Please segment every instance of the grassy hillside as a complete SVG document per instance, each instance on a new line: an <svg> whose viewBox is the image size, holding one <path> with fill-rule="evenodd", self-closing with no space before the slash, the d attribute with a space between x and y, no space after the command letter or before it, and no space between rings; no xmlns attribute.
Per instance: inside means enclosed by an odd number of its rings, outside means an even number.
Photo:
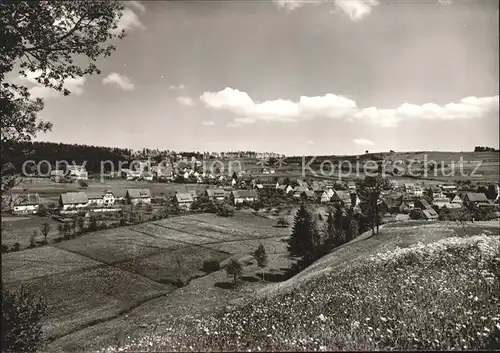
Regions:
<svg viewBox="0 0 500 353"><path fill-rule="evenodd" d="M470 224L464 229L452 223L429 223L409 222L384 226L379 236L366 234L326 256L301 273L285 282L269 286L256 293L254 299L246 304L220 314L176 320L158 328L156 333L134 342L126 342L119 347L110 347L107 351L181 350L186 351L213 350L306 350L455 349L500 348L500 242L498 222L485 222Z"/></svg>

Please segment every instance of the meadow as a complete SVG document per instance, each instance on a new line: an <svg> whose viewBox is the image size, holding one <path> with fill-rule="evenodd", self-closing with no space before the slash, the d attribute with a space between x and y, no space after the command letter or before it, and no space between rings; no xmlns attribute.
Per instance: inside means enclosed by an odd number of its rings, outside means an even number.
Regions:
<svg viewBox="0 0 500 353"><path fill-rule="evenodd" d="M240 306L194 318L183 317L173 322L166 322L150 334L138 339L129 339L103 350L107 352L151 350L160 351L197 351L202 350L229 351L318 350L322 351L351 350L409 350L492 349L500 347L500 242L498 222L476 222L468 226L465 235L455 223L410 222L383 226L380 236L371 236L366 233L353 241L336 249L299 274L284 282L265 286Z"/></svg>
<svg viewBox="0 0 500 353"><path fill-rule="evenodd" d="M142 310L143 305L154 305L155 300L165 300L182 286L197 280L205 284L200 291L215 291L212 300L220 300L228 289L216 287L216 283L231 283L222 272L213 280L202 282L206 274L202 269L203 262L210 259L222 262L230 257L249 258L260 242L260 237L267 237L261 241L270 249L289 231L273 227L274 221L236 211L235 219L219 217L212 214L197 214L168 218L160 221L94 232L61 242L26 250L4 254L2 258L2 278L7 289L23 285L29 286L45 300L49 313L43 327L47 341L56 346L66 337L82 334L79 331L125 316L135 309ZM288 259L281 259L277 256L271 263L276 266L275 272L287 264ZM73 346L85 347L88 342L88 337L81 341L72 342ZM108 340L118 331L103 331ZM257 268L246 274L256 280ZM232 244L225 247L219 244ZM205 305L200 301L199 306Z"/></svg>

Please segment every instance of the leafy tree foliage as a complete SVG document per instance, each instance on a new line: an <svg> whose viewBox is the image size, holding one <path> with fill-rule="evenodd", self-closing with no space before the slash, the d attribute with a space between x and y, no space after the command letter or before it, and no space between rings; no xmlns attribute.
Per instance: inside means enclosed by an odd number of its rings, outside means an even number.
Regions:
<svg viewBox="0 0 500 353"><path fill-rule="evenodd" d="M0 3L0 35L2 42L0 49L0 104L1 138L2 146L6 145L7 149L2 148L2 193L8 191L16 184L15 171L12 164L6 163L5 153L8 152L8 142L28 142L39 132L45 132L51 129L52 125L39 119L37 114L43 109L43 100L39 98L31 101L29 89L21 83L6 83L6 76L10 73L20 77L34 79L41 85L69 95L67 80L78 78L100 72L95 63L98 58L109 56L115 48L109 41L124 38L124 31L118 31L118 21L121 17L123 8L120 2L113 0L104 2L88 1L55 2L43 1L4 1ZM75 62L88 64L82 66Z"/></svg>
<svg viewBox="0 0 500 353"><path fill-rule="evenodd" d="M233 277L233 284L236 285L238 277L240 276L242 270L242 266L240 262L239 261L235 259L231 259L231 260L226 267L226 271L228 275L232 275Z"/></svg>
<svg viewBox="0 0 500 353"><path fill-rule="evenodd" d="M268 262L268 257L263 244L259 244L258 248L256 250L253 254L253 256L257 262L258 266L262 268L266 267ZM262 279L264 282L264 271L262 271Z"/></svg>
<svg viewBox="0 0 500 353"><path fill-rule="evenodd" d="M43 236L44 236L44 241L46 245L47 243L47 237L51 229L51 225L47 222L43 222L40 226L40 230Z"/></svg>
<svg viewBox="0 0 500 353"><path fill-rule="evenodd" d="M358 185L357 188L359 197L363 204L361 208L369 223L373 234L378 234L381 218L379 204L380 199L381 201L381 192L386 189L390 188L388 181L379 175L372 177L367 177L363 180L358 181Z"/></svg>
<svg viewBox="0 0 500 353"><path fill-rule="evenodd" d="M23 286L14 291L6 291L2 283L2 351L7 352L35 352L40 348L42 341L42 321L46 313L46 308L42 300L31 292L27 286Z"/></svg>

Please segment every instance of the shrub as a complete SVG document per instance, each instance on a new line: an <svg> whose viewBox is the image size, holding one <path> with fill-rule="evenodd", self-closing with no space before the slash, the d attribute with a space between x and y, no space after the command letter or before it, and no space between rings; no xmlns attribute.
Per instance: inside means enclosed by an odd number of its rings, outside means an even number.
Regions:
<svg viewBox="0 0 500 353"><path fill-rule="evenodd" d="M234 208L231 206L227 204L224 204L220 206L217 212L218 215L224 217L229 217L234 215Z"/></svg>
<svg viewBox="0 0 500 353"><path fill-rule="evenodd" d="M47 216L48 212L48 210L46 206L44 205L39 205L39 207L37 213L38 215L42 217Z"/></svg>
<svg viewBox="0 0 500 353"><path fill-rule="evenodd" d="M12 248L13 251L19 251L20 249L20 244L19 242L15 242Z"/></svg>
<svg viewBox="0 0 500 353"><path fill-rule="evenodd" d="M88 183L84 180L79 180L78 183L80 187L86 189L88 187Z"/></svg>
<svg viewBox="0 0 500 353"><path fill-rule="evenodd" d="M63 241L63 238L59 237L55 238L54 241L55 243L59 243Z"/></svg>
<svg viewBox="0 0 500 353"><path fill-rule="evenodd" d="M240 275L242 270L242 266L240 262L239 261L235 259L231 259L231 260L227 266L226 269L227 274L233 276L233 284L235 287L238 278Z"/></svg>
<svg viewBox="0 0 500 353"><path fill-rule="evenodd" d="M27 286L23 286L15 291L5 291L2 287L2 351L9 352L34 352L39 349L42 341L42 320L46 314L45 306L41 299L30 292Z"/></svg>
<svg viewBox="0 0 500 353"><path fill-rule="evenodd" d="M219 270L220 268L220 262L214 259L204 260L202 270L207 273L211 273Z"/></svg>
<svg viewBox="0 0 500 353"><path fill-rule="evenodd" d="M289 222L283 217L279 217L277 221L277 226L281 228L285 228L289 226Z"/></svg>
<svg viewBox="0 0 500 353"><path fill-rule="evenodd" d="M7 253L9 250L9 246L5 244L1 244L1 247L2 253Z"/></svg>

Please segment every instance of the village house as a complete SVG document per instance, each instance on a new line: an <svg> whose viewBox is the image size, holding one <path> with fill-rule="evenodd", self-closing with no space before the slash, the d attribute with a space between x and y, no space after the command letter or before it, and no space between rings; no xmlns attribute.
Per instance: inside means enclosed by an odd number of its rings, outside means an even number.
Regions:
<svg viewBox="0 0 500 353"><path fill-rule="evenodd" d="M39 209L40 203L39 194L31 194L27 193L29 194L19 196L14 200L12 210L12 214L16 215L27 214L36 214Z"/></svg>
<svg viewBox="0 0 500 353"><path fill-rule="evenodd" d="M405 209L406 205L403 205L403 194L401 193L394 192L384 195L382 198L384 205L384 211L387 212L394 214L395 213L405 212L406 210Z"/></svg>
<svg viewBox="0 0 500 353"><path fill-rule="evenodd" d="M67 171L68 177L72 178L76 180L88 180L88 173L85 166L83 165L68 165L67 167Z"/></svg>
<svg viewBox="0 0 500 353"><path fill-rule="evenodd" d="M418 184L415 184L414 187L414 195L418 197L424 196L423 195L423 189L422 185Z"/></svg>
<svg viewBox="0 0 500 353"><path fill-rule="evenodd" d="M404 186L404 190L407 194L412 195L416 194L415 193L415 184L411 183L405 183Z"/></svg>
<svg viewBox="0 0 500 353"><path fill-rule="evenodd" d="M297 186L293 189L294 193L301 193L305 191L309 190L307 186L303 185L298 185L300 186Z"/></svg>
<svg viewBox="0 0 500 353"><path fill-rule="evenodd" d="M49 175L50 179L56 182L60 182L60 180L64 178L65 174L66 173L62 170L59 170L58 169L50 171Z"/></svg>
<svg viewBox="0 0 500 353"><path fill-rule="evenodd" d="M95 192L89 193L87 194L88 200L88 206L99 207L109 207L114 205L116 200L114 194L110 191L107 190L103 192Z"/></svg>
<svg viewBox="0 0 500 353"><path fill-rule="evenodd" d="M442 189L443 193L450 194L456 193L457 191L457 186L454 184L443 184L438 186Z"/></svg>
<svg viewBox="0 0 500 353"><path fill-rule="evenodd" d="M407 208L412 209L415 207L415 200L416 200L415 196L406 194L403 194L402 199L403 202L405 207L409 207Z"/></svg>
<svg viewBox="0 0 500 353"><path fill-rule="evenodd" d="M464 204L471 203L477 205L481 203L485 204L489 204L489 201L484 193L466 192L465 194L464 192L462 199Z"/></svg>
<svg viewBox="0 0 500 353"><path fill-rule="evenodd" d="M187 192L185 193L181 193L177 192L175 195L174 199L174 203L181 209L186 211L190 209L192 204L194 200L191 193Z"/></svg>
<svg viewBox="0 0 500 353"><path fill-rule="evenodd" d="M151 199L152 199L150 190L145 188L141 188L143 189L127 189L126 193L125 198L128 204L131 204L136 205L140 203L147 204L151 204Z"/></svg>
<svg viewBox="0 0 500 353"><path fill-rule="evenodd" d="M348 181L347 184L347 188L350 190L354 190L355 192L356 188L356 183L353 181Z"/></svg>
<svg viewBox="0 0 500 353"><path fill-rule="evenodd" d="M435 210L431 209L424 209L421 211L425 219L429 221L432 220L437 220L439 217L438 213Z"/></svg>
<svg viewBox="0 0 500 353"><path fill-rule="evenodd" d="M288 194L293 191L294 191L294 189L291 185L287 185L285 189L285 193Z"/></svg>
<svg viewBox="0 0 500 353"><path fill-rule="evenodd" d="M258 198L258 196L255 190L233 190L231 193L231 199L234 205L240 204L244 202L251 203L255 202Z"/></svg>
<svg viewBox="0 0 500 353"><path fill-rule="evenodd" d="M68 192L60 195L59 201L59 205L61 213L66 213L75 212L75 213L87 207L89 201L86 192Z"/></svg>
<svg viewBox="0 0 500 353"><path fill-rule="evenodd" d="M350 208L352 200L351 201L351 196L349 192L345 190L334 190L334 193L330 201L337 205L338 205L342 206L346 208Z"/></svg>
<svg viewBox="0 0 500 353"><path fill-rule="evenodd" d="M334 192L333 188L327 188L321 195L320 200L322 203L326 203L330 201L335 192Z"/></svg>
<svg viewBox="0 0 500 353"><path fill-rule="evenodd" d="M414 206L419 208L423 210L426 209L432 209L432 207L426 199L421 198L416 200L415 199Z"/></svg>
<svg viewBox="0 0 500 353"><path fill-rule="evenodd" d="M211 201L224 201L228 195L228 192L226 191L222 188L210 188L206 190L206 194Z"/></svg>
<svg viewBox="0 0 500 353"><path fill-rule="evenodd" d="M434 205L440 208L444 207L445 206L449 207L451 205L450 198L443 196L437 196L433 198L432 203Z"/></svg>
<svg viewBox="0 0 500 353"><path fill-rule="evenodd" d="M458 204L462 205L463 203L463 201L459 194L455 195L451 200L451 203L454 204Z"/></svg>
<svg viewBox="0 0 500 353"><path fill-rule="evenodd" d="M301 179L297 179L296 182L299 187L306 187L306 190L309 186L308 183L305 181ZM298 191L297 189L296 191ZM304 189L303 191L305 191Z"/></svg>
<svg viewBox="0 0 500 353"><path fill-rule="evenodd" d="M317 197L316 193L314 191L310 190L307 190L302 192L301 197L305 198L306 199L311 201L315 201Z"/></svg>

